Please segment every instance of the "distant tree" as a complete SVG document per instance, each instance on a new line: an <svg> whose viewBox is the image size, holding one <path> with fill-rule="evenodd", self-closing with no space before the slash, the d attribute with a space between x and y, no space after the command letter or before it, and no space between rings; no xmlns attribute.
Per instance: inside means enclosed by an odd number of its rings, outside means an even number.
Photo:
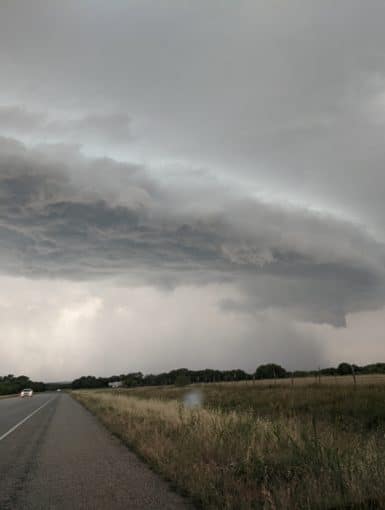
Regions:
<svg viewBox="0 0 385 510"><path fill-rule="evenodd" d="M169 384L177 384L177 380L178 381L185 384L182 385L189 384L191 381L190 372L187 368L181 368L170 371L168 374Z"/></svg>
<svg viewBox="0 0 385 510"><path fill-rule="evenodd" d="M362 373L363 371L363 367L359 366L355 364L352 365L352 366L354 370L355 373L358 374Z"/></svg>
<svg viewBox="0 0 385 510"><path fill-rule="evenodd" d="M242 370L238 369L234 369L230 370L226 370L221 372L221 380L224 381L237 381L246 380L250 378L250 377L247 373Z"/></svg>
<svg viewBox="0 0 385 510"><path fill-rule="evenodd" d="M292 377L296 377L294 378L301 377L305 377L309 375L310 374L306 371L302 370L296 370L291 373Z"/></svg>
<svg viewBox="0 0 385 510"><path fill-rule="evenodd" d="M101 378L97 378L94 376L89 376L83 376L79 378L74 380L72 383L72 388L75 389L86 389L99 388L107 386L107 383L105 379Z"/></svg>
<svg viewBox="0 0 385 510"><path fill-rule="evenodd" d="M385 363L376 363L367 365L363 367L360 367L359 371L362 373L368 374L375 373L385 373Z"/></svg>
<svg viewBox="0 0 385 510"><path fill-rule="evenodd" d="M337 368L337 373L340 375L351 375L352 373L352 365L346 362L343 362L339 364Z"/></svg>
<svg viewBox="0 0 385 510"><path fill-rule="evenodd" d="M130 373L123 377L123 383L128 387L132 387L139 386L143 384L143 374L140 372L136 372L134 373Z"/></svg>
<svg viewBox="0 0 385 510"><path fill-rule="evenodd" d="M276 364L271 363L269 364L260 365L255 372L255 379L283 378L287 377L287 373L285 369L281 366Z"/></svg>
<svg viewBox="0 0 385 510"><path fill-rule="evenodd" d="M41 391L45 391L46 388L44 383L40 382L35 382L31 381L29 377L23 375L19 376L15 376L12 374L8 374L10 375L0 377L0 395L19 393L23 388L32 388L35 392Z"/></svg>
<svg viewBox="0 0 385 510"><path fill-rule="evenodd" d="M190 376L186 373L181 373L179 374L178 374L175 380L175 385L181 387L191 384L191 380Z"/></svg>
<svg viewBox="0 0 385 510"><path fill-rule="evenodd" d="M338 374L338 370L336 368L332 367L327 367L329 368L324 368L320 370L320 374L323 375L327 376L336 375Z"/></svg>

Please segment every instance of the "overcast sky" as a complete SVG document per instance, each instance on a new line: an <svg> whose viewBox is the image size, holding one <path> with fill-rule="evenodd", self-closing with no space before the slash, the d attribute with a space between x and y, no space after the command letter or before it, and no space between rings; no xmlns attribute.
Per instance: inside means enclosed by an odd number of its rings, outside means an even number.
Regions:
<svg viewBox="0 0 385 510"><path fill-rule="evenodd" d="M22 373L45 380L68 379L84 374L106 375L133 371L158 372L182 366L192 368L242 368L250 371L263 362L275 361L290 369L311 369L345 360L358 363L385 361L385 77L384 1L272 1L88 0L1 0L0 13L0 373Z"/></svg>

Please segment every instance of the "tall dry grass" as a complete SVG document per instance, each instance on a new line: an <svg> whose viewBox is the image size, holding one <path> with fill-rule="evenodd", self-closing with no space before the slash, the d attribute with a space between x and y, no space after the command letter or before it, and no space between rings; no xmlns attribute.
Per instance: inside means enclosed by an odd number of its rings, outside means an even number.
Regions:
<svg viewBox="0 0 385 510"><path fill-rule="evenodd" d="M385 508L385 490L383 482L385 470L385 437L380 423L370 427L346 427L343 423L307 411L258 413L255 408L211 406L200 408L186 408L179 399L143 398L143 392L106 392L80 391L73 394L156 470L169 480L181 491L189 495L198 507L209 509L284 509ZM270 399L275 396L280 400L277 390L271 389ZM324 398L331 398L331 393Z"/></svg>

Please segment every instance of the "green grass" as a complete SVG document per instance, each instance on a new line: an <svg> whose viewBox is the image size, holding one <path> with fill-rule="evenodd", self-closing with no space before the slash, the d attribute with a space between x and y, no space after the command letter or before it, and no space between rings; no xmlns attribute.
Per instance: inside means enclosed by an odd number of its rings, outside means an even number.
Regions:
<svg viewBox="0 0 385 510"><path fill-rule="evenodd" d="M346 386L324 385L315 384L304 386L269 386L226 384L207 384L190 387L199 390L202 394L204 407L211 409L219 409L227 412L232 411L251 412L258 416L270 417L287 417L310 416L318 421L327 421L337 427L352 430L368 430L375 429L385 423L385 385ZM187 388L165 387L120 390L139 398L154 398L164 400L182 400Z"/></svg>
<svg viewBox="0 0 385 510"><path fill-rule="evenodd" d="M75 392L76 397L82 402L155 469L174 484L181 491L189 495L200 509L322 509L385 508L385 490L383 481L385 472L385 385L346 386L326 385L284 386L271 386L228 384L209 384L199 387L203 397L203 408L189 409L182 404L185 393L198 387L179 388L141 388L136 390Z"/></svg>

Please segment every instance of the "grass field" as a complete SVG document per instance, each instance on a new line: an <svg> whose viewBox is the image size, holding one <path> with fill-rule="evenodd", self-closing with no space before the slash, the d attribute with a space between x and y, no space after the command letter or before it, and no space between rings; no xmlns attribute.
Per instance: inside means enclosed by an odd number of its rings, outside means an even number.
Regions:
<svg viewBox="0 0 385 510"><path fill-rule="evenodd" d="M78 391L73 394L156 470L169 480L182 492L190 496L198 508L216 509L334 509L385 508L385 381L374 376L356 385L339 383L303 384L211 384L181 388L171 387L143 388L115 391ZM198 403L194 408L185 405L187 394L187 402Z"/></svg>
<svg viewBox="0 0 385 510"><path fill-rule="evenodd" d="M352 385L354 382L352 375L336 376L326 376L322 375L320 378L317 376L311 376L291 378L289 377L281 379L266 379L251 381L246 381L232 382L231 384L239 384L256 385L269 386L276 385L285 386L289 385L302 386L306 386L315 384L338 385ZM356 384L361 385L385 384L385 374L363 374L356 376ZM222 382L216 384L229 384L228 382Z"/></svg>

